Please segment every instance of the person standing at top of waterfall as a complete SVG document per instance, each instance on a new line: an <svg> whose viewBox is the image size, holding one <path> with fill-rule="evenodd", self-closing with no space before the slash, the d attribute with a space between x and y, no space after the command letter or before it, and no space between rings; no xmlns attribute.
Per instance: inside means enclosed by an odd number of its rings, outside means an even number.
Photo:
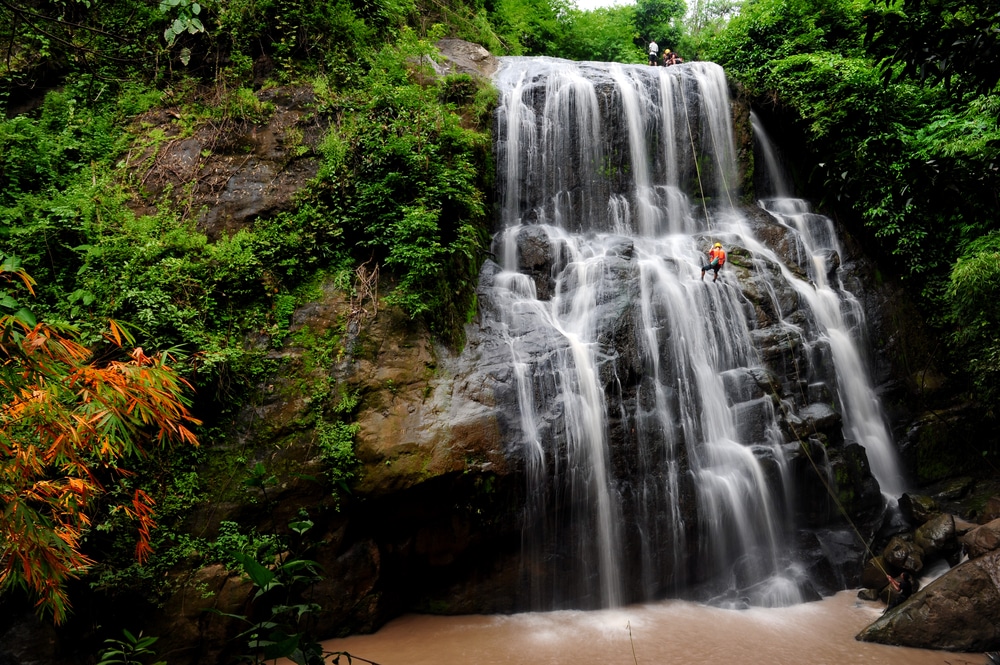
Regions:
<svg viewBox="0 0 1000 665"><path fill-rule="evenodd" d="M713 282L718 280L718 272L725 263L727 256L720 242L716 242L708 253L709 263L703 266L701 270L701 279L703 280L707 270L714 270L714 275Z"/></svg>
<svg viewBox="0 0 1000 665"><path fill-rule="evenodd" d="M659 49L658 45L655 40L651 40L648 49L649 61L649 65L653 66L657 65L658 55Z"/></svg>

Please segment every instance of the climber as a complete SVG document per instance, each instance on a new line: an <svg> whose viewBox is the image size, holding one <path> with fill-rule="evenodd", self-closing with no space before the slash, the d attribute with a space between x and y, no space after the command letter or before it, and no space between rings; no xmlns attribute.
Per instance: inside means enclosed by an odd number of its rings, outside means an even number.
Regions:
<svg viewBox="0 0 1000 665"><path fill-rule="evenodd" d="M713 281L717 281L718 277L718 272L726 261L726 253L720 242L716 242L712 248L708 251L709 263L701 268L701 278L703 281L706 270L714 270L714 277Z"/></svg>
<svg viewBox="0 0 1000 665"><path fill-rule="evenodd" d="M657 65L659 47L655 40L651 40L648 49L649 61L649 65L653 66Z"/></svg>
<svg viewBox="0 0 1000 665"><path fill-rule="evenodd" d="M684 62L676 52L669 49L666 49L664 53L664 66L669 66L679 64Z"/></svg>
<svg viewBox="0 0 1000 665"><path fill-rule="evenodd" d="M892 609L907 600L914 591L915 587L914 580L909 572L903 570L898 581L889 575L886 576L892 589L890 592L886 612Z"/></svg>

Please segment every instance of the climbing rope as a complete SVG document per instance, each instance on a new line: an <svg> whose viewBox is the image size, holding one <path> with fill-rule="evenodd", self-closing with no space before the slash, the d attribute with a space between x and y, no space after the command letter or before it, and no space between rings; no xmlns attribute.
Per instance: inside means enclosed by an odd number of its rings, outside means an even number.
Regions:
<svg viewBox="0 0 1000 665"><path fill-rule="evenodd" d="M796 430L792 429L801 449L805 454L820 481L841 514L858 538L869 555L872 562L885 576L891 577L873 551L869 544L853 521L835 492L828 482L826 474L822 472L811 454L809 447ZM787 419L790 415L783 400L779 398L773 386L769 386L772 396L778 404Z"/></svg>
<svg viewBox="0 0 1000 665"><path fill-rule="evenodd" d="M851 518L839 498L830 485L825 474L821 471L810 452L809 447L797 432L793 430L800 447L838 510L864 547L874 565L884 574L889 577L888 573L872 550L869 544ZM702 205L708 224L710 237L714 240L711 215L708 210L700 167L698 162L696 145L694 140L683 81L681 81L680 86L685 115L686 124L700 192L702 200ZM734 206L721 162L719 162L719 156L714 134L709 132L713 145L713 151L726 194L731 206ZM772 396L785 414L786 419L790 415L786 409L785 404L771 387Z"/></svg>
<svg viewBox="0 0 1000 665"><path fill-rule="evenodd" d="M708 210L701 171L697 156L697 149L695 145L684 85L682 79L679 83L684 107L685 119L700 192L702 200L702 206L708 222L710 236L713 236L711 215ZM730 188L721 160L714 132L708 131L712 142L713 155L730 207L736 207L731 195Z"/></svg>
<svg viewBox="0 0 1000 665"><path fill-rule="evenodd" d="M693 135L684 86L683 80L679 80L679 84L682 98L687 129L692 152L692 157L694 164L700 192L703 210L707 221L710 237L713 241L715 240L712 228L712 219L706 203L706 197L699 163L697 157L697 151Z"/></svg>

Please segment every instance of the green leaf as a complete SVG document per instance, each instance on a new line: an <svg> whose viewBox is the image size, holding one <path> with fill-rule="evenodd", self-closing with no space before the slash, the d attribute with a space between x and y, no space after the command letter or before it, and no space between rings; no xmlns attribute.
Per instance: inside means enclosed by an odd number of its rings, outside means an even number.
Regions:
<svg viewBox="0 0 1000 665"><path fill-rule="evenodd" d="M263 652L265 659L276 659L290 656L297 648L301 637L299 635L294 635L282 641L271 645L265 648Z"/></svg>
<svg viewBox="0 0 1000 665"><path fill-rule="evenodd" d="M241 563L246 573L258 587L265 588L274 580L274 573L269 570L251 557L241 552L230 552L231 556Z"/></svg>
<svg viewBox="0 0 1000 665"><path fill-rule="evenodd" d="M303 520L289 523L289 527L292 531L301 536L314 526L313 522L309 520Z"/></svg>
<svg viewBox="0 0 1000 665"><path fill-rule="evenodd" d="M22 307L12 316L17 320L28 327L34 327L37 323L36 318L30 310Z"/></svg>
<svg viewBox="0 0 1000 665"><path fill-rule="evenodd" d="M0 265L0 272L17 272L21 270L22 266L20 259L15 256L5 256L2 265Z"/></svg>

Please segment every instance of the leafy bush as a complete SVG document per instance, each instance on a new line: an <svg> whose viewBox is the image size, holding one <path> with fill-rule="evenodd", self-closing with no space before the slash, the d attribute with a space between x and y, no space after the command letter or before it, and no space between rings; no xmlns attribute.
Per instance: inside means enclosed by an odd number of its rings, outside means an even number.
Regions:
<svg viewBox="0 0 1000 665"><path fill-rule="evenodd" d="M1000 283L1000 232L993 231L969 243L951 271L948 293L955 328L954 337L958 361L964 368L975 387L978 400L993 411L1000 398Z"/></svg>
<svg viewBox="0 0 1000 665"><path fill-rule="evenodd" d="M373 256L387 267L398 280L387 299L403 307L411 316L425 318L438 336L454 343L462 338L462 325L469 319L475 304L474 289L485 246L487 184L481 165L490 161L488 135L463 126L464 118L438 100L454 94L455 79L445 82L443 88L412 82L409 70L413 60L434 55L428 43L412 39L404 50L384 49L366 78L365 95L352 100L360 112L333 130L324 147L325 162L316 180L314 205L324 211L323 218L343 232L345 245L356 247L356 259L365 261Z"/></svg>
<svg viewBox="0 0 1000 665"><path fill-rule="evenodd" d="M549 54L574 60L587 61L605 61L629 63L640 63L646 61L646 43L640 47L635 44L633 38L636 33L636 22L635 9L631 4L586 11L571 9L563 16L566 27L565 37Z"/></svg>
<svg viewBox="0 0 1000 665"><path fill-rule="evenodd" d="M829 52L847 56L860 55L862 39L860 7L850 0L749 0L741 5L739 13L707 48L706 57L737 73L746 81L762 82L773 64L790 56L812 53Z"/></svg>

